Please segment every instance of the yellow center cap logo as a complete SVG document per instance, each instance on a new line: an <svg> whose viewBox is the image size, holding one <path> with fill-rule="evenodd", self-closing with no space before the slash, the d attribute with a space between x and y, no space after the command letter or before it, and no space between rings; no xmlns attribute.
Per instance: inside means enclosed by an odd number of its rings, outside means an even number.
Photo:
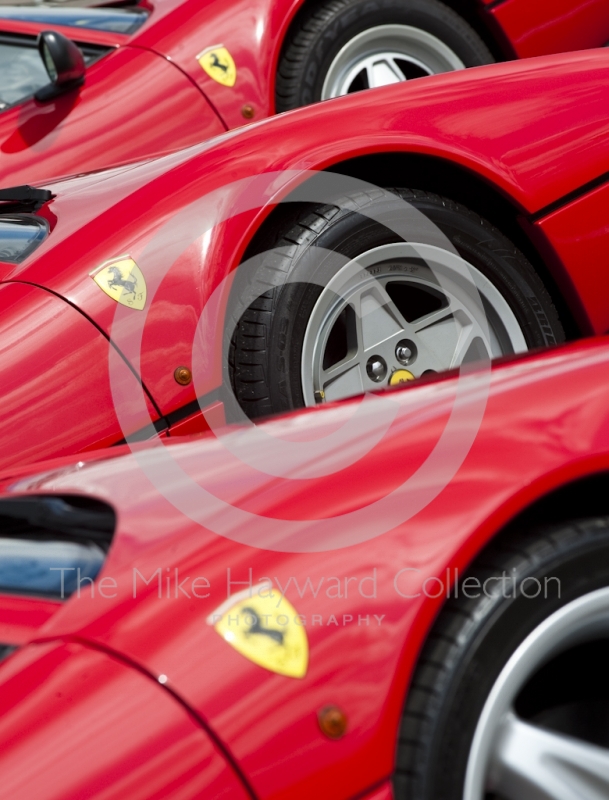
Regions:
<svg viewBox="0 0 609 800"><path fill-rule="evenodd" d="M253 592L240 593L233 598L234 602L228 606L224 604L208 618L208 622L226 642L247 659L270 671L293 678L304 678L308 667L308 641L303 620L289 601L278 592L266 585Z"/></svg>
<svg viewBox="0 0 609 800"><path fill-rule="evenodd" d="M143 274L133 259L128 256L122 256L118 258L103 264L90 275L94 281L110 298L123 305L142 311L146 302L146 284Z"/></svg>
<svg viewBox="0 0 609 800"><path fill-rule="evenodd" d="M220 45L205 49L197 57L197 61L203 69L212 79L225 86L232 87L235 85L237 74L236 65L228 49Z"/></svg>
<svg viewBox="0 0 609 800"><path fill-rule="evenodd" d="M406 383L415 379L414 374L407 370L403 369L398 370L394 371L390 378L389 383L390 386L397 386Z"/></svg>

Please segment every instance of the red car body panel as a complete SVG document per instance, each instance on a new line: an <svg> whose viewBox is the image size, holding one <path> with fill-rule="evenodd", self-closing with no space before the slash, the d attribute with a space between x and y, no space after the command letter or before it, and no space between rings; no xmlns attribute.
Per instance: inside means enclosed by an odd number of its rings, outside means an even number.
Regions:
<svg viewBox="0 0 609 800"><path fill-rule="evenodd" d="M67 301L64 312L91 329L92 348L86 366L75 379L67 358L58 373L66 378L52 383L45 376L60 351L48 335L42 339L37 316L24 310L18 313L21 345L7 350L1 363L4 385L15 386L17 403L3 408L1 463L6 466L110 444L154 422L170 435L208 428L197 408L187 409L199 394L206 405L218 403L217 390L221 383L221 318L216 331L208 331L208 366L196 385L180 386L173 377L177 366L190 366L198 319L214 288L237 266L251 238L276 201L308 176L302 170L322 170L358 156L387 153L442 159L491 185L511 202L536 248L540 252L584 334L609 331L609 306L605 301L607 236L604 181L608 170L609 51L598 51L499 65L440 76L298 110L159 159L52 184L56 197L42 209L53 230L35 253L19 265L2 264L0 282L33 284ZM141 351L112 327L117 307L95 284L89 274L106 261L128 252L137 262L149 283L146 313L132 311L128 330L142 335ZM129 423L123 432L112 403L107 369L110 337L135 375L125 372L125 386L140 377L150 397L148 420L125 400ZM241 206L242 212L204 236L203 219L213 223L219 210L240 208L248 180L269 173L280 174L260 208ZM46 422L26 411L24 403L42 391ZM92 379L99 396L97 404L88 404L84 389ZM21 382L23 363L48 366L32 369L30 382ZM65 352L71 354L77 338L66 333ZM39 358L28 344L38 338ZM341 131L340 137L329 138L327 131ZM583 92L589 100L584 107L579 104Z"/></svg>
<svg viewBox="0 0 609 800"><path fill-rule="evenodd" d="M499 25L510 44L515 56L519 58L605 46L609 41L609 18L604 0L587 0L583 2L574 2L570 0L506 0L493 6L489 12Z"/></svg>
<svg viewBox="0 0 609 800"><path fill-rule="evenodd" d="M604 184L589 193L542 219L537 224L559 260L573 280L572 285L595 333L609 331L609 308L604 296L604 288L606 277L606 248L608 244L607 205L609 201L609 187ZM569 296L570 287L565 287L565 296Z"/></svg>
<svg viewBox="0 0 609 800"><path fill-rule="evenodd" d="M62 602L51 600L46 600L38 598L7 595L0 595L0 606L1 610L0 625L0 642L9 642L13 645L23 645L35 638L37 632L62 606Z"/></svg>
<svg viewBox="0 0 609 800"><path fill-rule="evenodd" d="M109 352L115 353L99 330L77 310L60 298L38 287L20 283L0 284L0 369L2 388L2 404L6 422L0 435L3 460L27 462L41 458L73 453L82 449L83 440L87 439L92 447L107 446L117 441L119 430L108 373ZM123 402L130 403L130 398L141 390L139 382L126 362L117 355L115 363ZM151 403L147 404L148 417L140 418L140 424L146 425L159 416Z"/></svg>
<svg viewBox="0 0 609 800"><path fill-rule="evenodd" d="M194 88L190 80L168 61L155 54L132 47L123 47L107 55L88 69L86 85L81 92L65 94L48 103L39 103L33 98L0 114L0 184L15 185L80 172L90 172L113 164L169 152L223 132L225 128L204 96ZM112 78L112 92L108 93L108 80ZM157 94L164 97L160 103Z"/></svg>
<svg viewBox="0 0 609 800"><path fill-rule="evenodd" d="M72 800L76 797L149 800L216 797L246 800L248 796L237 776L229 769L222 755L194 718L156 683L111 655L78 643L31 645L18 653L5 666L1 677L0 733L3 743L3 796ZM137 727L123 724L125 718L137 721Z"/></svg>
<svg viewBox="0 0 609 800"><path fill-rule="evenodd" d="M34 255L17 267L5 266L3 281L28 281L66 298L110 336L117 306L90 280L89 273L105 261L128 251L152 282L141 355L125 352L164 415L196 399L193 386L180 387L172 377L176 366L190 364L197 321L212 290L238 264L246 246L274 201L301 180L301 170L320 170L354 157L378 153L405 153L440 158L474 173L509 198L534 236L584 333L609 330L609 309L599 288L606 285L603 255L608 244L605 227L592 225L586 241L586 259L577 258L582 221L571 208L585 202L587 222L603 215L601 190L586 192L586 183L601 180L609 170L607 107L609 103L609 51L543 58L527 64L513 63L435 77L425 81L340 100L296 112L149 163L64 182L51 186L57 197L47 206L57 219L53 232ZM251 209L217 228L203 249L199 236L190 236L205 208L212 215L220 205L238 204L244 188L239 182L271 171L284 173L265 209ZM154 262L159 248L146 249L171 218L177 225L160 262ZM221 371L219 354L200 387L200 395L212 391L220 385ZM171 266L159 287L154 284L155 269ZM568 203L569 194L581 191L585 198ZM582 110L578 100L584 90L589 101ZM330 139L326 130L341 130L341 137ZM564 237L571 241L571 250L565 250Z"/></svg>
<svg viewBox="0 0 609 800"><path fill-rule="evenodd" d="M282 42L292 17L303 3L302 0L238 0L229 4L221 0L208 0L204 3L190 2L172 2L171 25L143 27L134 40L139 46L148 47L168 57L196 82L218 111L229 128L239 127L246 122L242 113L242 106L251 104L256 120L275 113L274 91L275 75ZM214 81L199 65L196 56L205 49L218 44L226 46L237 64L237 80L234 87L228 88Z"/></svg>
<svg viewBox="0 0 609 800"><path fill-rule="evenodd" d="M259 798L349 798L377 787L382 798L388 797L384 783L393 769L395 742L402 704L420 647L455 578L508 521L553 489L609 469L608 339L596 339L494 367L486 410L474 443L452 480L421 512L384 534L351 547L318 553L288 553L265 550L220 537L183 515L151 484L134 456L101 459L74 469L63 462L46 465L44 473L3 482L7 494L83 494L110 503L118 512L118 529L95 593L85 586L80 597L73 595L36 635L37 641L64 642L75 640L118 656L162 683L220 738ZM360 461L336 472L336 452L323 456L324 477L293 480L258 473L229 454L212 436L191 444L168 445L170 454L194 481L236 506L270 519L320 519L346 514L378 500L409 478L434 448L450 414L459 387L461 408L480 402L480 372L466 377L447 378L389 395L401 405L398 417L382 440ZM272 673L248 661L226 644L205 620L228 596L268 576L305 618L310 650L309 672L300 681ZM314 439L349 419L360 399L264 424L270 436L285 438L305 429ZM323 736L317 724L317 710L330 703L344 710L348 720L347 735L335 742ZM175 574L182 579L203 576L210 582L207 596L187 597L175 587ZM27 648L0 666L2 685L20 669L19 658L31 659ZM421 593L423 582L433 575L444 587ZM143 457L149 466L162 458L156 447ZM134 568L147 580L160 568L165 582L138 580Z"/></svg>
<svg viewBox="0 0 609 800"><path fill-rule="evenodd" d="M211 137L225 126L232 129L244 124L243 106L248 105L256 120L274 113L274 80L283 42L303 0L238 0L228 5L221 0L160 0L146 4L151 16L132 36L57 26L51 26L80 42L118 47L118 52L104 57L88 70L86 85L79 92L43 105L32 100L0 115L0 182L4 185L45 181L61 175L90 171L160 154ZM609 17L602 0L585 2L537 0L532 9L529 0L509 0L487 9L482 1L477 7L483 27L489 27L491 39L497 34L506 57L535 55L600 46L609 41ZM236 61L238 77L234 88L223 86L211 79L199 65L196 56L208 47L225 44ZM0 29L33 36L50 25L1 20ZM33 122L24 135L20 128L35 116L37 136L33 142ZM11 143L14 137L24 144L18 152ZM128 94L128 102L120 102L121 95ZM207 97L215 110L207 107ZM47 125L39 127L43 116Z"/></svg>

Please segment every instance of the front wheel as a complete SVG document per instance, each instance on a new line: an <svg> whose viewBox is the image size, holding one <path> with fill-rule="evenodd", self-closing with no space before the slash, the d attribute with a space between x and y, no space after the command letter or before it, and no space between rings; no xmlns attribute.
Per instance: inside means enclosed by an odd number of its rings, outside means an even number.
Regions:
<svg viewBox="0 0 609 800"><path fill-rule="evenodd" d="M555 344L565 338L558 317L545 288L527 260L499 231L469 210L443 197L401 188L388 196L395 196L395 220L411 213L407 242L373 216L388 197L382 190L358 193L345 198L345 207L307 205L279 230L247 290L250 298L256 298L237 319L230 350L231 384L243 411L252 418L340 399L447 370L484 357L492 358ZM237 278L234 291L243 291Z"/></svg>

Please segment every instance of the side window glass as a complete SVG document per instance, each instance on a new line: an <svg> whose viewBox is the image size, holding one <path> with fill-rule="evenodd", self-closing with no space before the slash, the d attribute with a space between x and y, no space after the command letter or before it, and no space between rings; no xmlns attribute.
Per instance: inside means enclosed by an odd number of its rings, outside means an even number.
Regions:
<svg viewBox="0 0 609 800"><path fill-rule="evenodd" d="M0 110L28 97L49 83L49 78L37 48L33 42L31 46L10 43L0 42L0 74L2 78L0 85Z"/></svg>

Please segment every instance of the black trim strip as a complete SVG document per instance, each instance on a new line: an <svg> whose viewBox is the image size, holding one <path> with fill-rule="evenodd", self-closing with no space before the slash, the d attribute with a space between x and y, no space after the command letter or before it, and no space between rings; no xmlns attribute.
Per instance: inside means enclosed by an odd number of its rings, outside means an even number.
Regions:
<svg viewBox="0 0 609 800"><path fill-rule="evenodd" d="M609 181L609 172L606 172L572 191L529 216L530 222L536 222L554 212L585 195Z"/></svg>
<svg viewBox="0 0 609 800"><path fill-rule="evenodd" d="M42 206L54 198L53 194L50 190L37 188L27 185L19 185L0 190L0 203L16 203L30 207L35 211L39 210ZM4 209L5 205L0 205L0 212Z"/></svg>
<svg viewBox="0 0 609 800"><path fill-rule="evenodd" d="M169 426L165 417L161 417L160 419L147 425L131 434L130 434L128 438L123 438L113 443L110 447L116 447L131 443L146 441L155 437L155 435L169 429Z"/></svg>
<svg viewBox="0 0 609 800"><path fill-rule="evenodd" d="M196 413L203 407L222 399L222 390L220 387L212 391L166 415L156 422L146 426L130 435L128 438L124 438L114 443L111 447L120 446L133 442L144 441L152 438L155 434L166 430L170 431L172 426Z"/></svg>
<svg viewBox="0 0 609 800"><path fill-rule="evenodd" d="M177 423L187 418L209 404L221 400L221 387L218 388L185 405L165 416L170 428Z"/></svg>
<svg viewBox="0 0 609 800"><path fill-rule="evenodd" d="M495 1L488 4L484 4L483 7L484 11L492 10L508 1L506 0L493 0Z"/></svg>
<svg viewBox="0 0 609 800"><path fill-rule="evenodd" d="M18 647L15 645L0 644L0 662L4 660L14 652Z"/></svg>

